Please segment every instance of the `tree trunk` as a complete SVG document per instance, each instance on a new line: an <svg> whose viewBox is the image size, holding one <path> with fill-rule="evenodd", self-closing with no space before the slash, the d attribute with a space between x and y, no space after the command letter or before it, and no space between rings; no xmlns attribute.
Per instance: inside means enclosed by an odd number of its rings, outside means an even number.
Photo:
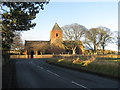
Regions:
<svg viewBox="0 0 120 90"><path fill-rule="evenodd" d="M72 54L75 54L75 50L73 50Z"/></svg>
<svg viewBox="0 0 120 90"><path fill-rule="evenodd" d="M76 47L72 49L72 54L76 54Z"/></svg>
<svg viewBox="0 0 120 90"><path fill-rule="evenodd" d="M42 56L42 52L40 52L41 54Z"/></svg>
<svg viewBox="0 0 120 90"><path fill-rule="evenodd" d="M103 52L103 56L104 54L105 48L106 47L102 46Z"/></svg>
<svg viewBox="0 0 120 90"><path fill-rule="evenodd" d="M94 53L96 53L96 45L94 45Z"/></svg>

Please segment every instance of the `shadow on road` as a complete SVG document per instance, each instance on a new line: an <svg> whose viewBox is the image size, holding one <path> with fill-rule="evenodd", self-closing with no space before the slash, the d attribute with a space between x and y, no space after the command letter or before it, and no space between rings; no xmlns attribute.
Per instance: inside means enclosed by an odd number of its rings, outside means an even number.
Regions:
<svg viewBox="0 0 120 90"><path fill-rule="evenodd" d="M15 60L11 60L11 61L3 65L5 66L2 66L2 89L11 88L16 88L17 87L16 80L16 75L15 64Z"/></svg>

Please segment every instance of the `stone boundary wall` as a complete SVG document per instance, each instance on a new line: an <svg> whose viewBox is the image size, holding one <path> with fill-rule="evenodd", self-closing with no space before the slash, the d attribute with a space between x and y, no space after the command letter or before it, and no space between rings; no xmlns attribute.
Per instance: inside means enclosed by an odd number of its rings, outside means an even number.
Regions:
<svg viewBox="0 0 120 90"><path fill-rule="evenodd" d="M28 55L11 55L10 57L11 59L20 58L28 58ZM50 58L54 56L52 55L35 55L32 57L37 58Z"/></svg>
<svg viewBox="0 0 120 90"><path fill-rule="evenodd" d="M34 58L46 58L59 57L72 57L85 56L89 56L87 55L74 55L68 54L70 55L66 54L62 54L64 55L34 55ZM97 55L97 57L111 58L120 58L120 55ZM19 58L28 58L28 55L10 55L11 60L12 59Z"/></svg>
<svg viewBox="0 0 120 90"><path fill-rule="evenodd" d="M120 58L120 55L99 55L96 57L100 57L109 58Z"/></svg>
<svg viewBox="0 0 120 90"><path fill-rule="evenodd" d="M81 55L72 55L68 54L70 55L66 54L62 55L58 54L60 55L35 55L32 57L37 58L46 58L59 57L76 57ZM19 58L28 58L28 55L10 55L11 60L12 59Z"/></svg>

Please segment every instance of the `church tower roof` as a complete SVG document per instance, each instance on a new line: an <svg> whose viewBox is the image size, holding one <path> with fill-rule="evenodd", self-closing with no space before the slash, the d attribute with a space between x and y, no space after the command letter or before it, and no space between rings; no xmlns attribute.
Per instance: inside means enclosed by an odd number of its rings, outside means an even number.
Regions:
<svg viewBox="0 0 120 90"><path fill-rule="evenodd" d="M52 29L53 30L61 30L61 29L57 23L56 22Z"/></svg>

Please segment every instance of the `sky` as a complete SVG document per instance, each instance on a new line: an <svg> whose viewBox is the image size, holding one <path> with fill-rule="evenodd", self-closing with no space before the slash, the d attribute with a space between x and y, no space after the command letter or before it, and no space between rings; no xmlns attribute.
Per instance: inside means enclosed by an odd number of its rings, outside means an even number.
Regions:
<svg viewBox="0 0 120 90"><path fill-rule="evenodd" d="M37 24L34 28L29 31L23 31L22 34L22 38L23 42L26 40L36 40L49 41L50 39L50 32L52 29L55 23L57 22L60 27L64 26L65 25L69 25L73 23L77 23L84 26L88 29L93 28L95 28L99 26L104 26L108 28L110 28L111 31L117 31L118 29L118 4L117 0L114 1L116 2L112 2L110 1L112 0L108 0L111 2L93 2L95 1L93 0L90 2L82 2L83 1L79 2L77 1L79 0L75 0L73 3L73 0L71 0L64 2L56 2L55 0L51 0L50 3L44 6L44 10L41 10L39 14L38 14L36 19L32 21L35 22ZM109 44L109 46L105 49L117 50L117 47L114 45ZM59 1L61 0L57 0Z"/></svg>

